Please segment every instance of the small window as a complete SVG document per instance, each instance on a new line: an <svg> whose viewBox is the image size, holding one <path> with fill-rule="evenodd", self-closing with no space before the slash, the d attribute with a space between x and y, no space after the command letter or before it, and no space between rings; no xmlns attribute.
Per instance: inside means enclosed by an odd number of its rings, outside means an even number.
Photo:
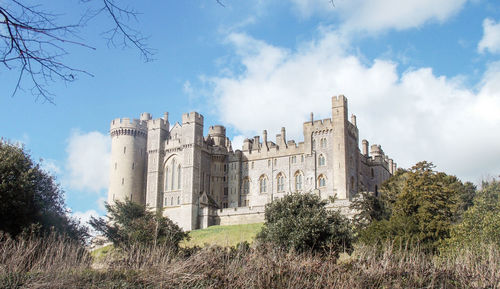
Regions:
<svg viewBox="0 0 500 289"><path fill-rule="evenodd" d="M124 178L122 178L122 181L121 183L123 186L124 182Z"/></svg>
<svg viewBox="0 0 500 289"><path fill-rule="evenodd" d="M246 178L243 182L243 194L248 194L249 192L249 180L247 179Z"/></svg>
<svg viewBox="0 0 500 289"><path fill-rule="evenodd" d="M321 141L320 146L321 144L321 148L326 148L327 141L326 138L322 138Z"/></svg>
<svg viewBox="0 0 500 289"><path fill-rule="evenodd" d="M371 168L371 177L374 178L374 170L375 169Z"/></svg>
<svg viewBox="0 0 500 289"><path fill-rule="evenodd" d="M180 203L180 196L178 196L177 199L177 205L181 204Z"/></svg>
<svg viewBox="0 0 500 289"><path fill-rule="evenodd" d="M268 163L268 167L272 166L271 165L271 160L269 158Z"/></svg>
<svg viewBox="0 0 500 289"><path fill-rule="evenodd" d="M326 185L326 179L323 175L319 177L318 183L319 187L325 187Z"/></svg>
<svg viewBox="0 0 500 289"><path fill-rule="evenodd" d="M125 155L126 151L126 146L124 146L123 152Z"/></svg>
<svg viewBox="0 0 500 289"><path fill-rule="evenodd" d="M284 178L282 174L279 174L277 180L277 186L279 192L284 191Z"/></svg>
<svg viewBox="0 0 500 289"><path fill-rule="evenodd" d="M324 166L325 164L325 157L322 155L320 155L318 159L319 165L320 166Z"/></svg>
<svg viewBox="0 0 500 289"><path fill-rule="evenodd" d="M303 177L301 173L297 173L295 176L295 188L298 192L298 190L302 190L302 185Z"/></svg>
<svg viewBox="0 0 500 289"><path fill-rule="evenodd" d="M305 156L301 155L301 162L304 162L304 157Z"/></svg>
<svg viewBox="0 0 500 289"><path fill-rule="evenodd" d="M260 178L260 193L265 193L267 190L267 181L265 176L264 176Z"/></svg>
<svg viewBox="0 0 500 289"><path fill-rule="evenodd" d="M132 169L133 171L135 167L135 163L133 163L132 165Z"/></svg>

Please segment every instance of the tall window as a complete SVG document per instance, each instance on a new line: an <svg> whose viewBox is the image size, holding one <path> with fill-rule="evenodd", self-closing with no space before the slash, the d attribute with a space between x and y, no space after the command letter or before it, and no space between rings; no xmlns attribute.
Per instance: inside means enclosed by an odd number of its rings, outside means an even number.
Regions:
<svg viewBox="0 0 500 289"><path fill-rule="evenodd" d="M248 194L249 192L249 180L247 179L246 178L243 182L243 194Z"/></svg>
<svg viewBox="0 0 500 289"><path fill-rule="evenodd" d="M168 183L169 175L169 169L167 166L165 174L165 191L169 190L168 189L169 181Z"/></svg>
<svg viewBox="0 0 500 289"><path fill-rule="evenodd" d="M262 176L259 181L260 185L260 193L265 193L267 190L267 181L265 176Z"/></svg>
<svg viewBox="0 0 500 289"><path fill-rule="evenodd" d="M320 142L321 148L326 148L326 142L327 142L326 138L322 138Z"/></svg>
<svg viewBox="0 0 500 289"><path fill-rule="evenodd" d="M326 185L326 178L322 175L321 175L318 180L318 183L319 187L325 187Z"/></svg>
<svg viewBox="0 0 500 289"><path fill-rule="evenodd" d="M172 173L171 178L171 190L174 190L174 186L175 174L175 160L176 159L172 160L172 166L171 175Z"/></svg>
<svg viewBox="0 0 500 289"><path fill-rule="evenodd" d="M284 178L282 174L279 174L277 180L277 185L278 191L284 191Z"/></svg>
<svg viewBox="0 0 500 289"><path fill-rule="evenodd" d="M181 187L181 166L179 163L177 170L178 170L177 173L177 179L178 177L177 184L177 189L180 189Z"/></svg>
<svg viewBox="0 0 500 289"><path fill-rule="evenodd" d="M320 155L318 159L319 165L320 166L324 166L325 164L325 157L322 155Z"/></svg>
<svg viewBox="0 0 500 289"><path fill-rule="evenodd" d="M301 172L297 172L295 176L295 188L298 192L298 190L302 190L302 186L303 176Z"/></svg>

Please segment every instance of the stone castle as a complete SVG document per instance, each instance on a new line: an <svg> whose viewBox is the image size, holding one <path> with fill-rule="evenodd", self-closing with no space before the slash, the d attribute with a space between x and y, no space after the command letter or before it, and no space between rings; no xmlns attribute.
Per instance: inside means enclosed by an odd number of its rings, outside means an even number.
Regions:
<svg viewBox="0 0 500 289"><path fill-rule="evenodd" d="M353 114L348 121L347 99L342 95L332 97L332 115L330 119L317 120L311 119L303 124L304 141L297 143L293 140L287 140L285 128L276 137L275 142L268 140L267 131L263 131L262 139L258 136L245 140L241 150L233 150L224 127L219 125L209 127L207 136L203 136L204 122L203 116L196 112L187 113L182 116L182 123L169 124L168 113L156 120L148 113L142 113L140 119L116 119L111 122L110 133L112 140L112 157L108 203L112 204L116 200L130 199L154 209L163 209L163 213L185 230L199 229L218 224L222 225L264 222L264 205L292 192L309 192L317 194L322 198L337 196L337 201L333 204L348 214L349 201L360 191L377 192L378 186L396 170L396 164L383 151L380 145L369 146L368 141L363 140L360 152L356 118Z"/></svg>

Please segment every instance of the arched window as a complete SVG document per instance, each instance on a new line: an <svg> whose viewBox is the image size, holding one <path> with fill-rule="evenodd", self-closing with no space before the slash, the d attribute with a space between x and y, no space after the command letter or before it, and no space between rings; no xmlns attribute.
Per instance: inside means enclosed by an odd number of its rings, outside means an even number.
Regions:
<svg viewBox="0 0 500 289"><path fill-rule="evenodd" d="M277 188L279 192L284 191L284 178L283 174L280 173L277 178Z"/></svg>
<svg viewBox="0 0 500 289"><path fill-rule="evenodd" d="M326 138L322 138L321 141L320 146L321 144L321 148L326 148L326 144L327 142Z"/></svg>
<svg viewBox="0 0 500 289"><path fill-rule="evenodd" d="M245 195L249 193L249 179L244 179L243 182L243 194L245 194Z"/></svg>
<svg viewBox="0 0 500 289"><path fill-rule="evenodd" d="M320 175L318 179L318 186L321 187L325 187L326 185L326 178L322 175Z"/></svg>
<svg viewBox="0 0 500 289"><path fill-rule="evenodd" d="M178 170L177 175L178 180L177 183L177 189L180 189L181 187L181 166L179 163L177 170Z"/></svg>
<svg viewBox="0 0 500 289"><path fill-rule="evenodd" d="M168 185L169 185L168 181L169 177L169 169L167 166L165 174L165 191L169 190L168 189Z"/></svg>
<svg viewBox="0 0 500 289"><path fill-rule="evenodd" d="M324 166L325 164L325 157L321 154L318 158L319 167L320 166Z"/></svg>
<svg viewBox="0 0 500 289"><path fill-rule="evenodd" d="M171 179L171 190L174 190L175 186L174 188L175 172L175 159L172 160Z"/></svg>
<svg viewBox="0 0 500 289"><path fill-rule="evenodd" d="M260 180L259 178L260 189L260 193L265 193L267 190L267 178L265 176L261 176Z"/></svg>
<svg viewBox="0 0 500 289"><path fill-rule="evenodd" d="M302 190L302 188L303 176L301 172L297 172L295 175L295 188L297 191Z"/></svg>

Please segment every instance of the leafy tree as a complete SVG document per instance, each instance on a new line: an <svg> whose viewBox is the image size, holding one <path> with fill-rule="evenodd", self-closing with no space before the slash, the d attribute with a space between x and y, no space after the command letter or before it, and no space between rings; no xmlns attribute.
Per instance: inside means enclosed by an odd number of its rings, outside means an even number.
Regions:
<svg viewBox="0 0 500 289"><path fill-rule="evenodd" d="M15 237L25 231L35 229L36 233L44 234L53 231L66 234L71 238L83 242L87 235L87 230L76 221L68 216L63 197L63 192L56 183L54 177L50 175L37 164L32 161L30 155L21 147L0 140L0 230L8 233Z"/></svg>
<svg viewBox="0 0 500 289"><path fill-rule="evenodd" d="M475 187L470 183L463 184L458 178L434 170L434 164L424 161L418 163L408 171L400 170L381 187L382 200L387 211L386 218L374 221L361 232L361 240L366 243L374 243L388 239L400 242L408 242L412 244L418 244L426 249L433 250L445 239L449 237L451 226L459 222L463 214L471 204L471 200L475 193Z"/></svg>
<svg viewBox="0 0 500 289"><path fill-rule="evenodd" d="M92 218L90 222L91 226L110 240L117 246L122 247L128 247L136 244L151 246L162 245L177 250L180 242L184 239L189 238L188 234L168 218L162 216L161 211L155 212L148 210L146 206L135 203L129 200L124 201L126 202L116 201L114 205L105 204L108 212L108 222L103 218Z"/></svg>
<svg viewBox="0 0 500 289"><path fill-rule="evenodd" d="M327 210L326 206L329 201L321 200L319 196L309 193L293 193L266 205L265 214L265 224L260 234L256 237L261 241L271 243L279 248L301 252L306 251L324 251L333 249L337 253L344 249L348 251L352 250L352 236L349 221L337 211L331 210Z"/></svg>
<svg viewBox="0 0 500 289"><path fill-rule="evenodd" d="M359 230L366 227L371 223L375 221L379 221L383 219L388 218L389 214L384 201L379 197L369 192L361 192L358 197L353 200L349 208L357 213L353 216L353 222L355 226Z"/></svg>
<svg viewBox="0 0 500 289"><path fill-rule="evenodd" d="M494 180L482 182L482 188L474 199L474 205L468 210L464 214L462 222L452 227L451 234L451 238L447 242L447 246L457 247L465 245L473 246L477 244L495 244L500 247L500 181L493 179Z"/></svg>

